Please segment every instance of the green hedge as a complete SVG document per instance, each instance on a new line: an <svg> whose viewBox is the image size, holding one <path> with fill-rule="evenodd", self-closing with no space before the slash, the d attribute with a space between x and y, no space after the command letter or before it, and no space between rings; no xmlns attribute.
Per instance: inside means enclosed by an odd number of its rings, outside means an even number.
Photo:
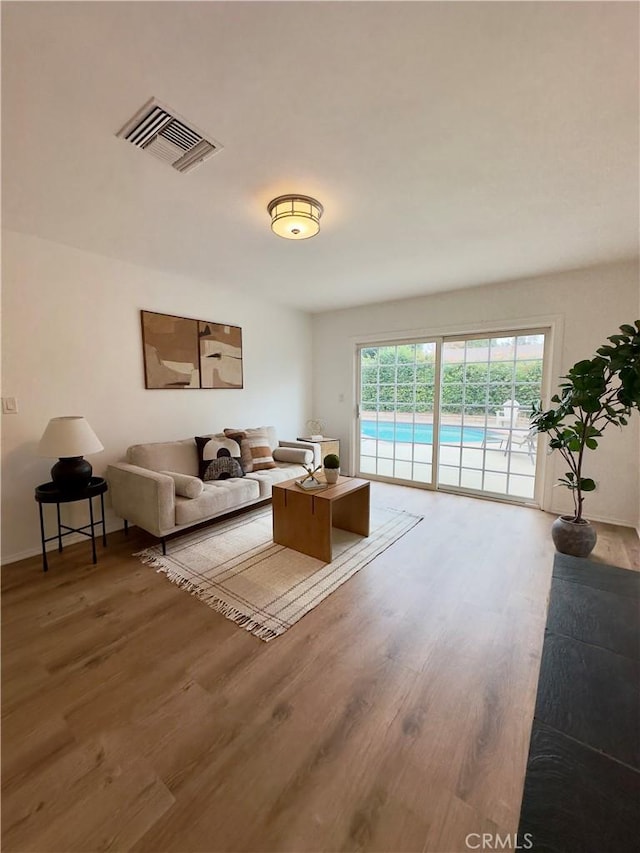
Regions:
<svg viewBox="0 0 640 853"><path fill-rule="evenodd" d="M481 414L487 409L490 415L508 400L515 399L520 403L522 412L529 412L533 403L541 400L542 362L537 360L519 362L515 365L510 362L444 364L441 385L443 412L451 414ZM375 359L375 350L363 350L361 377L361 402L363 411L413 411L421 413L433 411L433 388L435 380L435 365L427 360L415 362L412 345L398 347L398 357L396 362L395 348L379 348L380 360ZM393 351L393 364L386 353L387 349Z"/></svg>

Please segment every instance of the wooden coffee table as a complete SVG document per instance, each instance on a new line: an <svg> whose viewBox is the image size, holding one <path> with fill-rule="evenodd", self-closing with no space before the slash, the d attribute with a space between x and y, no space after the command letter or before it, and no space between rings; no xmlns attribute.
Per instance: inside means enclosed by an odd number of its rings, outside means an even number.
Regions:
<svg viewBox="0 0 640 853"><path fill-rule="evenodd" d="M275 484L272 491L273 517L273 541L328 563L332 561L332 527L336 527L369 537L370 482L362 479L340 476L338 482L320 491L304 491L292 480Z"/></svg>

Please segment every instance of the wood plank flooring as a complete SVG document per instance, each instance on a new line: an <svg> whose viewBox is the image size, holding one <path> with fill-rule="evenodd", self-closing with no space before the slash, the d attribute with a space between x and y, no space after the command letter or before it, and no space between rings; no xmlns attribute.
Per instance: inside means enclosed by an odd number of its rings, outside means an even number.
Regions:
<svg viewBox="0 0 640 853"><path fill-rule="evenodd" d="M43 576L39 557L2 567L2 691L3 851L181 851L362 851L463 853L468 832L516 833L534 708L554 552L549 533L552 517L531 509L372 482L372 504L401 508L423 515L425 519L281 637L265 645L131 556L151 541L143 531L113 532L95 567L85 542L51 554L49 574ZM629 568L640 568L640 551L636 532L601 524L595 559Z"/></svg>

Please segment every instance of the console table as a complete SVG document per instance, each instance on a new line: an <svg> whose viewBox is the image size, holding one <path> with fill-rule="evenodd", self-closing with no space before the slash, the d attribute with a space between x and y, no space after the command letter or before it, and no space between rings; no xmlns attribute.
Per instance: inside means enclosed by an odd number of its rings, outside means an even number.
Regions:
<svg viewBox="0 0 640 853"><path fill-rule="evenodd" d="M328 454L334 454L340 457L340 443L339 439L324 437L321 439L313 439L307 436L297 438L298 441L311 442L321 445L321 463L324 459Z"/></svg>
<svg viewBox="0 0 640 853"><path fill-rule="evenodd" d="M79 533L91 539L93 563L97 564L97 558L95 542L95 528L102 525L102 537L103 547L107 545L106 538L104 504L104 494L108 488L106 480L100 477L92 477L85 488L71 493L61 492L52 481L35 487L35 499L39 506L39 510L43 565L43 571L48 571L48 565L46 551L46 543L58 539L58 552L63 551L62 538L73 533ZM61 523L60 504L75 502L81 500L88 500L90 517L90 523L79 528L72 528ZM43 504L56 504L57 516L57 535L46 538L45 531L43 509ZM101 516L100 520L94 518L92 498L100 496Z"/></svg>

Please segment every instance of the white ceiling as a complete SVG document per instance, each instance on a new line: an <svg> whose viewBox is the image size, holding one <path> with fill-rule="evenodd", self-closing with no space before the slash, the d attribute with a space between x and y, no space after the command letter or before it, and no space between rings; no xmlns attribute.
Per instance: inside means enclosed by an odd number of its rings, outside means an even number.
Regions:
<svg viewBox="0 0 640 853"><path fill-rule="evenodd" d="M2 2L3 226L108 256L194 276L313 311L470 286L628 258L638 253L638 3L332 2ZM224 145L224 150L185 176L114 136L124 123L153 95ZM319 236L305 242L286 241L271 234L265 206L272 197L291 191L316 196L326 207Z"/></svg>

